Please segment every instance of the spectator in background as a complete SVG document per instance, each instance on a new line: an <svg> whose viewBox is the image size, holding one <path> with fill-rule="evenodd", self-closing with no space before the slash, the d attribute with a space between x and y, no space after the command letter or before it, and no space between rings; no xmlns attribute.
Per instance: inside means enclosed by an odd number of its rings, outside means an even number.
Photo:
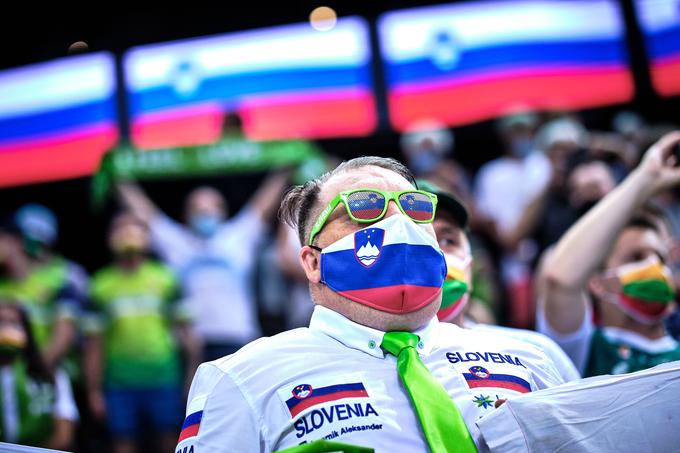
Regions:
<svg viewBox="0 0 680 453"><path fill-rule="evenodd" d="M464 247L466 251L467 269L469 273L470 280L468 281L469 291L466 295L466 303L462 305L466 310L466 315L477 322L488 323L497 323L493 310L495 301L493 283L486 270L478 268L477 259L487 259L486 251L473 247L472 236L469 232L469 223L470 217L464 203L453 194L428 181L420 179L416 182L419 189L434 193L441 197L438 204L438 213L456 219L455 227L450 227L457 232L444 241L440 241L440 248L443 244L454 243L457 248L459 241L457 231L460 230L464 236ZM438 223L435 217L434 227L436 233ZM448 233L450 229L445 229L440 231ZM448 310L455 310L452 305Z"/></svg>
<svg viewBox="0 0 680 453"><path fill-rule="evenodd" d="M15 214L15 221L21 233L26 251L39 266L45 266L47 271L57 274L60 280L66 279L78 293L84 302L87 293L88 283L88 277L82 266L59 255L53 248L58 240L58 223L55 214L48 208L39 204L28 204L21 207Z"/></svg>
<svg viewBox="0 0 680 453"><path fill-rule="evenodd" d="M517 242L525 237L533 237L540 253L559 240L566 231L586 212L615 187L616 183L612 170L606 163L595 160L586 160L579 162L574 159L567 173L565 187L548 187L542 192L527 206L517 227L506 240L509 248L516 246Z"/></svg>
<svg viewBox="0 0 680 453"><path fill-rule="evenodd" d="M549 335L567 352L584 376L627 373L645 369L664 362L680 360L680 344L665 333L664 318L672 312L675 292L671 271L668 267L670 247L668 236L657 216L635 214L655 194L680 184L680 170L672 156L672 149L680 140L680 131L665 136L649 149L638 167L615 189L606 196L571 228L543 260L538 275L538 329ZM600 321L599 326L593 323L594 307Z"/></svg>
<svg viewBox="0 0 680 453"><path fill-rule="evenodd" d="M642 116L635 112L629 111L621 111L615 115L612 121L612 129L626 142L626 149L631 150L629 170L633 168L637 164L642 153L647 148L663 134L662 134L650 141L650 127Z"/></svg>
<svg viewBox="0 0 680 453"><path fill-rule="evenodd" d="M2 299L0 305L0 410L1 418L0 441L61 450L66 450L72 447L75 425L78 419L78 412L75 405L68 376L60 369L53 373L45 365L32 333L26 313L19 305L10 300Z"/></svg>
<svg viewBox="0 0 680 453"><path fill-rule="evenodd" d="M444 188L458 197L471 211L471 223L476 224L475 206L471 191L469 176L465 170L452 156L455 146L455 138L452 131L440 122L432 120L421 120L413 124L401 137L400 141L402 152L406 157L408 167L419 179L419 185L424 181ZM475 266L474 273L476 282L475 299L480 303L472 304L471 309L475 315L486 322L491 322L495 320L497 285L496 271L489 253L481 240L472 233L469 238L472 243L475 256Z"/></svg>
<svg viewBox="0 0 680 453"><path fill-rule="evenodd" d="M497 122L497 129L505 150L504 155L482 166L476 176L475 189L475 199L477 223L478 229L501 249L500 267L501 275L509 305L510 324L524 328L532 323L527 313L531 304L529 263L535 253L535 249L530 242L522 238L514 249L506 248L506 238L517 226L524 210L529 204L549 183L551 175L551 166L547 156L536 149L535 132L539 124L539 118L534 113L526 112L503 117Z"/></svg>
<svg viewBox="0 0 680 453"><path fill-rule="evenodd" d="M445 125L433 120L423 120L415 123L401 136L400 143L401 149L406 158L407 165L416 177L424 179L446 188L466 202L471 202L469 177L461 165L452 158L455 145L455 138L452 132Z"/></svg>
<svg viewBox="0 0 680 453"><path fill-rule="evenodd" d="M76 323L82 309L82 293L78 288L78 284L71 281L64 267L45 263L32 258L26 251L26 240L22 238L21 232L15 220L10 220L0 227L0 297L18 301L26 308L32 328L32 332L42 353L47 367L53 372L70 351L77 337L77 328ZM70 363L71 367L70 373L72 377L76 374L75 363Z"/></svg>
<svg viewBox="0 0 680 453"><path fill-rule="evenodd" d="M549 186L555 190L559 190L565 188L572 160L578 153L585 154L589 144L589 133L580 122L569 116L554 119L543 125L536 134L536 147L543 152L550 162L550 174Z"/></svg>
<svg viewBox="0 0 680 453"><path fill-rule="evenodd" d="M569 358L554 341L539 333L527 330L502 327L483 322L475 322L469 314L471 308L476 303L472 292L474 287L473 272L473 258L467 232L468 224L468 212L464 205L452 194L432 185L427 185L419 182L419 188L436 194L438 198L437 208L433 225L438 242L447 262L447 276L443 286L441 306L437 314L440 321L451 322L463 327L510 337L524 341L540 348L552 359L556 368L565 382L580 378L579 373Z"/></svg>
<svg viewBox="0 0 680 453"><path fill-rule="evenodd" d="M24 248L31 259L35 272L45 276L46 281L55 281L54 285L62 288L62 297L67 296L72 299L71 306L82 308L86 304L88 288L88 276L82 266L58 254L53 248L58 240L58 225L57 218L51 210L41 204L28 204L21 207L15 214L15 222L21 232ZM66 370L74 382L80 382L81 375L76 350L72 351L61 364ZM60 360L67 345L58 345L47 350L45 360L51 368ZM63 330L67 328L63 326L58 326Z"/></svg>
<svg viewBox="0 0 680 453"><path fill-rule="evenodd" d="M150 226L152 248L169 265L175 270L181 281L183 295L192 311L197 335L204 343L203 361L208 361L233 353L246 343L261 335L252 285L252 272L259 244L266 232L267 220L273 216L288 178L287 172L279 172L268 177L246 206L237 215L230 219L228 205L220 193L211 187L199 187L188 195L185 206L185 226L178 224L160 211L138 186L127 183L119 184L118 188L122 204Z"/></svg>
<svg viewBox="0 0 680 453"><path fill-rule="evenodd" d="M109 429L114 439L115 452L133 452L135 439L140 433L141 417L147 417L152 430L143 434L159 435L161 451L171 451L176 439L182 407L182 371L178 340L186 353L187 376L191 376L198 364L199 349L190 332L186 310L176 303L177 288L175 279L170 269L147 258L148 240L147 226L131 214L123 213L113 219L109 235L109 245L114 255L114 263L96 273L92 279L91 292L92 305L86 325L87 338L85 358L89 397L92 413L101 418L106 416Z"/></svg>

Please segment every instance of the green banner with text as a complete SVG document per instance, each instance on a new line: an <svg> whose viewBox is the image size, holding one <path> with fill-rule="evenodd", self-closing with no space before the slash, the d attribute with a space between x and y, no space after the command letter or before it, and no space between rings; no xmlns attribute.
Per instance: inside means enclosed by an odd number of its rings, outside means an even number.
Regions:
<svg viewBox="0 0 680 453"><path fill-rule="evenodd" d="M294 175L294 182L300 184L321 174L327 169L326 160L319 148L311 142L303 141L251 141L240 138L226 138L211 145L151 150L140 150L130 147L123 147L112 150L103 156L100 166L92 181L92 200L95 208L102 207L115 181L130 179L143 181L184 177L211 176L229 174L259 172L288 167L296 168Z"/></svg>

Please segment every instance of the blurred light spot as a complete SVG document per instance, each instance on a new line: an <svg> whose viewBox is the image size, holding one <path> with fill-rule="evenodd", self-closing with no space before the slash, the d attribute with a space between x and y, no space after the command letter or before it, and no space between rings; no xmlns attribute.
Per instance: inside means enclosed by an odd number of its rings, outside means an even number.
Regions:
<svg viewBox="0 0 680 453"><path fill-rule="evenodd" d="M328 31L334 28L337 22L337 14L332 8L324 6L315 8L310 15L310 24L315 30L320 31Z"/></svg>
<svg viewBox="0 0 680 453"><path fill-rule="evenodd" d="M68 54L70 55L82 53L86 52L90 49L87 43L83 41L78 41L71 44L68 49Z"/></svg>

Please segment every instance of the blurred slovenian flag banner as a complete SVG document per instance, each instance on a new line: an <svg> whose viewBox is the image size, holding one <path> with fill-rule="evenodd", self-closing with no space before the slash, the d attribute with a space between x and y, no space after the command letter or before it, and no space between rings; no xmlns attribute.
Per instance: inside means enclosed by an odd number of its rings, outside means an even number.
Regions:
<svg viewBox="0 0 680 453"><path fill-rule="evenodd" d="M0 72L0 187L87 176L94 172L103 154L114 146L118 139L116 88L114 60L113 55L103 52L69 57Z"/></svg>
<svg viewBox="0 0 680 453"><path fill-rule="evenodd" d="M382 58L384 62L390 120L396 130L404 130L411 124L424 118L436 119L451 125L459 125L489 119L518 110L571 110L629 102L634 95L634 85L628 67L623 16L617 2L604 0L582 1L490 1L426 7L386 13L379 18L378 25Z"/></svg>
<svg viewBox="0 0 680 453"><path fill-rule="evenodd" d="M663 96L680 95L680 0L637 0L635 4L638 20L643 34L650 67L652 83L658 93Z"/></svg>
<svg viewBox="0 0 680 453"><path fill-rule="evenodd" d="M144 149L205 144L216 141L221 134L222 120L225 112L237 112L241 118L246 136L259 140L353 136L365 135L373 132L377 122L371 75L371 56L368 27L365 21L358 17L341 18L331 31L317 31L308 24L296 24L132 48L123 58L133 145Z"/></svg>

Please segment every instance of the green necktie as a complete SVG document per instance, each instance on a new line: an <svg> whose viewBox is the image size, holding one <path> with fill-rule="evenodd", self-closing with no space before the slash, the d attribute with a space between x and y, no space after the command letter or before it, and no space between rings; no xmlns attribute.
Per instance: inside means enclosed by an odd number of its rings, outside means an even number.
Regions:
<svg viewBox="0 0 680 453"><path fill-rule="evenodd" d="M417 335L409 332L387 332L383 337L381 348L387 352L397 357L397 367L399 375L408 393L417 415L431 451L435 453L446 452L476 452L477 448L457 407L440 383L436 381L421 360L416 350L419 340Z"/></svg>

